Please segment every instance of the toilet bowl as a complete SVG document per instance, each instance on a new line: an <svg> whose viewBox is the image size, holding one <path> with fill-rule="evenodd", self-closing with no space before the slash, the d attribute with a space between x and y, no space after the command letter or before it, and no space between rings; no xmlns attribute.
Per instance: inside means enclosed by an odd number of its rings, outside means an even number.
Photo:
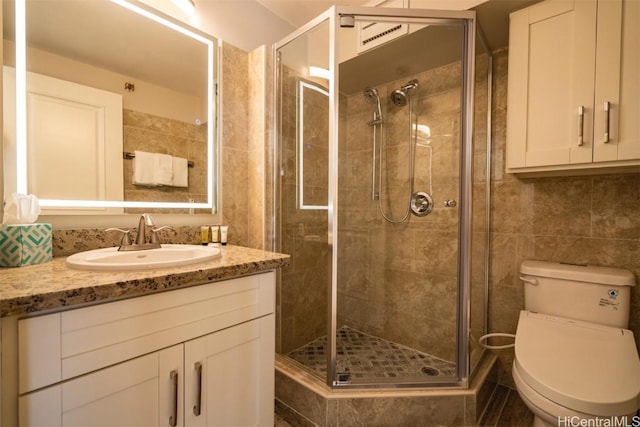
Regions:
<svg viewBox="0 0 640 427"><path fill-rule="evenodd" d="M640 425L640 418L636 416L640 407L640 361L633 332L627 329L630 305L630 288L635 285L633 273L622 269L570 265L537 261L524 261L520 267L525 288L525 308L520 313L515 339L515 356L511 372L519 395L534 414L536 426L609 425Z"/></svg>
<svg viewBox="0 0 640 427"><path fill-rule="evenodd" d="M640 364L633 335L629 330L531 312L524 310L520 313L515 346L515 356L512 372L517 389L523 401L538 418L537 425L571 425L570 420L610 419L615 418L622 420L625 416L629 425L640 404Z"/></svg>

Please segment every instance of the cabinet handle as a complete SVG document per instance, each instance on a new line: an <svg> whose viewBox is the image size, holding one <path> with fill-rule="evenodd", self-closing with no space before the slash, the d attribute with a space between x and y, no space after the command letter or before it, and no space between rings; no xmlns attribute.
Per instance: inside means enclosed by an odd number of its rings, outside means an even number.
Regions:
<svg viewBox="0 0 640 427"><path fill-rule="evenodd" d="M605 143L609 143L610 138L609 134L610 120L610 102L605 100L604 105L604 138L603 142Z"/></svg>
<svg viewBox="0 0 640 427"><path fill-rule="evenodd" d="M201 409L202 387L202 365L199 361L194 364L194 367L197 373L197 387L196 402L193 408L193 412L195 416L199 416L201 413Z"/></svg>
<svg viewBox="0 0 640 427"><path fill-rule="evenodd" d="M578 109L578 146L582 146L584 142L583 135L584 137L584 106L579 106Z"/></svg>
<svg viewBox="0 0 640 427"><path fill-rule="evenodd" d="M172 382L173 394L172 404L173 404L172 410L172 414L169 418L169 425L172 427L177 427L178 409L178 371L174 370L170 372L170 378Z"/></svg>

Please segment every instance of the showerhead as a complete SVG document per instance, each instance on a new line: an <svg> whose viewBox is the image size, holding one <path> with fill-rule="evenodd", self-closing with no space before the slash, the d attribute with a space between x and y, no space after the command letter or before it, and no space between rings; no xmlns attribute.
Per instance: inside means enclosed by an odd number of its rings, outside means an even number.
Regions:
<svg viewBox="0 0 640 427"><path fill-rule="evenodd" d="M373 88L365 88L364 92L363 93L364 97L367 102L372 103L379 101L379 97L377 89Z"/></svg>
<svg viewBox="0 0 640 427"><path fill-rule="evenodd" d="M404 106L407 104L410 91L416 89L418 85L418 80L413 79L399 89L392 92L390 96L393 103L398 106Z"/></svg>
<svg viewBox="0 0 640 427"><path fill-rule="evenodd" d="M378 124L382 122L382 117L380 100L379 95L377 89L373 88L365 88L363 95L365 99L368 103L375 103L377 108L374 114L374 119L368 124L373 125Z"/></svg>
<svg viewBox="0 0 640 427"><path fill-rule="evenodd" d="M393 103L398 106L405 106L407 103L407 93L401 89L400 89L393 91L390 96Z"/></svg>

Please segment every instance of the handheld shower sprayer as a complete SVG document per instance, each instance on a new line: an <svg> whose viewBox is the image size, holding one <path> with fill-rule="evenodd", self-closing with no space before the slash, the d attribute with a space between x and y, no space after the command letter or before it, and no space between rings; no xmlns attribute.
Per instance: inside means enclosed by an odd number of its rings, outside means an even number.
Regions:
<svg viewBox="0 0 640 427"><path fill-rule="evenodd" d="M382 118L381 105L379 95L377 89L373 88L366 88L363 93L365 100L369 103L376 103L376 110L374 113L374 119L367 123L373 126L382 123Z"/></svg>

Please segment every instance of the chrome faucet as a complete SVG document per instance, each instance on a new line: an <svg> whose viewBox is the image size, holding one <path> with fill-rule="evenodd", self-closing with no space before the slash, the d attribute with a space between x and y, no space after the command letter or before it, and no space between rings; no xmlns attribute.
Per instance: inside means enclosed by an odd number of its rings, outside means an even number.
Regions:
<svg viewBox="0 0 640 427"><path fill-rule="evenodd" d="M147 243L146 238L146 227L155 227L155 223L153 219L149 214L143 213L140 217L136 236L135 245L144 245Z"/></svg>

